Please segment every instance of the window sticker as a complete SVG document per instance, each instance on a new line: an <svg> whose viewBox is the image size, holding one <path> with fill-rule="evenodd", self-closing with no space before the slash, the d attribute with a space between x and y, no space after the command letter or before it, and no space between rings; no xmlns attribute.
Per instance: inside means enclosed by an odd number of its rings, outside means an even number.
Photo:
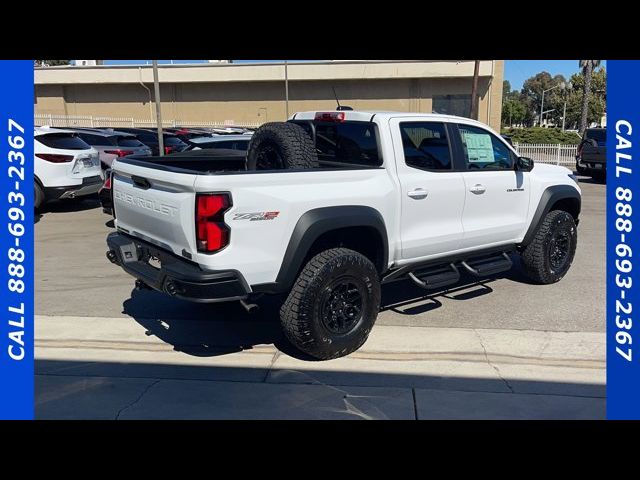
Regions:
<svg viewBox="0 0 640 480"><path fill-rule="evenodd" d="M486 134L478 134L462 130L462 134L463 140L467 148L468 163L495 163L495 157L491 137Z"/></svg>

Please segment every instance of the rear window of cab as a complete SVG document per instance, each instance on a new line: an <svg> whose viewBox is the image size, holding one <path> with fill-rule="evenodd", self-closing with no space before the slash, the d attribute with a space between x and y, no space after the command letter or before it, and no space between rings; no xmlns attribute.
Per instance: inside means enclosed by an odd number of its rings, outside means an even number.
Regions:
<svg viewBox="0 0 640 480"><path fill-rule="evenodd" d="M375 167L381 166L383 162L378 148L378 134L376 124L369 122L318 122L292 121L305 129L313 139L315 134L315 144L319 162L321 166L328 167L334 166Z"/></svg>

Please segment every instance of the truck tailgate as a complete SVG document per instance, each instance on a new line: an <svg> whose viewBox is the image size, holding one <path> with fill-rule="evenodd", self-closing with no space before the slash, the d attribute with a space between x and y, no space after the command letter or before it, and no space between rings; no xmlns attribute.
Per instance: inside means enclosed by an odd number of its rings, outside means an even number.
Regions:
<svg viewBox="0 0 640 480"><path fill-rule="evenodd" d="M195 203L194 183L197 175L171 172L122 163L118 163L114 171L112 184L115 221L117 228L180 255L185 247L190 251L196 251L194 225Z"/></svg>

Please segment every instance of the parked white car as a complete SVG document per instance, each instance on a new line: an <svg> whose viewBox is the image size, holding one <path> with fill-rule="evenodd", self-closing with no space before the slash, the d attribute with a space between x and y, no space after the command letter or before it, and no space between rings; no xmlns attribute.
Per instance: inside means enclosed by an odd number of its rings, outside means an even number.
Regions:
<svg viewBox="0 0 640 480"><path fill-rule="evenodd" d="M70 198L97 193L102 183L102 173L97 151L77 136L75 132L45 127L35 127L34 132L34 200L35 208L39 208L44 203L52 200Z"/></svg>

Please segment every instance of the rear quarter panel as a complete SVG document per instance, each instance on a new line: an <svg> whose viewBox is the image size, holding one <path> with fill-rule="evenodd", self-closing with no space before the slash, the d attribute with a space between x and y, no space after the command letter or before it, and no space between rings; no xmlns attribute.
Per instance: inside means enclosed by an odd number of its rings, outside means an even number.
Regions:
<svg viewBox="0 0 640 480"><path fill-rule="evenodd" d="M198 176L194 185L196 192L231 192L233 204L225 216L225 222L231 229L229 246L217 253L210 255L193 252L195 261L208 268L217 270L228 269L240 270L250 285L274 282L277 276L294 229L298 221L304 213L315 208L352 205L368 206L378 210L385 220L388 232L392 230L390 220L398 217L396 191L393 181L386 169L378 169L237 174L213 176ZM272 220L252 220L238 215L263 212L279 212ZM390 237L389 242L390 253L396 248Z"/></svg>

